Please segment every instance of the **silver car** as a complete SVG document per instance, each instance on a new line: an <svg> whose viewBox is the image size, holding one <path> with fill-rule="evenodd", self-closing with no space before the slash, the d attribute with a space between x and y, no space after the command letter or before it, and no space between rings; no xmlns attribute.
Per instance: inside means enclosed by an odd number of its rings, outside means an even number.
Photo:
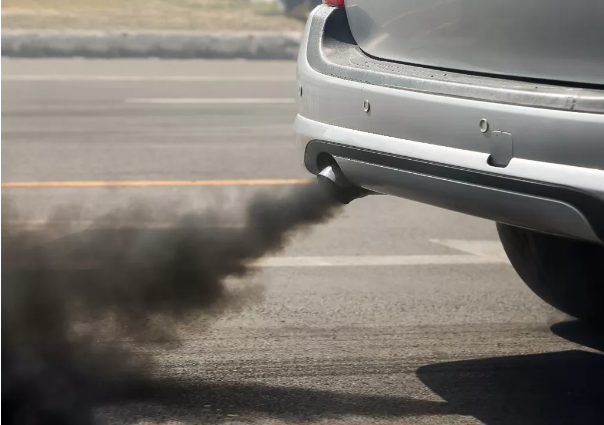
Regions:
<svg viewBox="0 0 604 425"><path fill-rule="evenodd" d="M537 0L530 2L519 0L345 0L324 0L309 16L298 58L299 112L295 122L296 141L305 166L333 196L345 203L365 195L377 193L403 197L495 221L507 255L520 276L541 298L563 311L594 323L604 321L604 0Z"/></svg>

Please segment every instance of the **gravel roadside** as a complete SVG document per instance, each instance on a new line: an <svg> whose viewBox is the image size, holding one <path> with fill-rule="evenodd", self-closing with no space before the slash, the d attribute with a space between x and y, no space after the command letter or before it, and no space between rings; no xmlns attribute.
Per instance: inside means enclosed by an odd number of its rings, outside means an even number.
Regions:
<svg viewBox="0 0 604 425"><path fill-rule="evenodd" d="M122 58L150 57L183 59L195 58L295 59L303 26L303 20L283 16L274 3L243 0L16 0L5 0L2 6L2 56L17 57L67 57Z"/></svg>

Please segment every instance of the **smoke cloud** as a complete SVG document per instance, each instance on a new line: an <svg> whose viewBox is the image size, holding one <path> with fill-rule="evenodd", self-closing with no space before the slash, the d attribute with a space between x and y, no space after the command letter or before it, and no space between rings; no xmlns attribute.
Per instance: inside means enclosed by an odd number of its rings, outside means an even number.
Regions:
<svg viewBox="0 0 604 425"><path fill-rule="evenodd" d="M108 393L113 397L132 383L152 376L153 359L137 350L140 345L178 343L178 326L194 321L203 323L223 312L240 308L258 295L253 287L230 288L225 282L226 278L247 276L254 271L254 261L283 247L293 233L331 218L339 207L314 185L303 185L286 194L262 194L253 198L245 208L243 226L229 226L227 213L219 209L184 215L168 228L152 229L143 225L153 214L153 210L140 205L113 212L96 221L88 229L71 234L61 211L39 228L26 230L18 226L18 212L7 207L8 200L3 198L2 237L2 419L8 424L90 424L94 422L92 410Z"/></svg>

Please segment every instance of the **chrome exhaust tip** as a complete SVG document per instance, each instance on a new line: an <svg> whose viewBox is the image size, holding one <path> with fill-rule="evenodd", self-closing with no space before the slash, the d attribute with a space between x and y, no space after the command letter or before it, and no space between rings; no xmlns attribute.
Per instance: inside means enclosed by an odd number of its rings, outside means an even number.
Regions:
<svg viewBox="0 0 604 425"><path fill-rule="evenodd" d="M353 200L366 196L370 193L368 190L355 186L346 178L339 167L335 164L326 167L317 175L317 179L320 186L334 199L344 204L348 204Z"/></svg>

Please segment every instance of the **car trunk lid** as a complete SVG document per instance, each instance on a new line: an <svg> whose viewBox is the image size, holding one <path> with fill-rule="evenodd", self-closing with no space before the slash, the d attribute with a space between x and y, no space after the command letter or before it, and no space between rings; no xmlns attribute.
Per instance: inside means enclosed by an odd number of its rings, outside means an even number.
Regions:
<svg viewBox="0 0 604 425"><path fill-rule="evenodd" d="M564 82L576 85L604 85L604 1L600 0L452 0L346 0L346 11L353 36L361 48L368 54L379 58L430 67L517 78Z"/></svg>

